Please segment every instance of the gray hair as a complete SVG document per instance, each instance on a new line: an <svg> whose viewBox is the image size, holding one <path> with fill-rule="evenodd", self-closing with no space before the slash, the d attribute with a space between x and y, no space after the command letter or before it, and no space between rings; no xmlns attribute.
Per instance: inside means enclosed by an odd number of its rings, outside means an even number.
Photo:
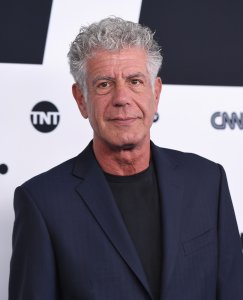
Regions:
<svg viewBox="0 0 243 300"><path fill-rule="evenodd" d="M97 23L94 23L89 26L82 26L76 38L71 44L68 55L70 67L70 71L75 81L82 88L87 97L86 77L85 79L86 68L85 68L87 59L90 58L97 49L101 49L113 51L117 51L125 48L134 47L140 47L147 52L148 58L147 66L151 77L152 84L157 76L162 63L161 49L157 42L153 39L154 33L149 28L133 22L124 20L117 17L110 17L104 19Z"/></svg>

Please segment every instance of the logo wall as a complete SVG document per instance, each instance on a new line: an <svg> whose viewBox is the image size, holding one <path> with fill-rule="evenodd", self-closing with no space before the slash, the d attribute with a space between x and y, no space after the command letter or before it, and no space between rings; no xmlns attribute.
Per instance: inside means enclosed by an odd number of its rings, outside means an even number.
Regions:
<svg viewBox="0 0 243 300"><path fill-rule="evenodd" d="M1 39L0 56L0 62L5 63L42 64L44 53L50 15L52 4L52 0L33 1L31 0L21 0L21 4L17 1L5 1L1 1L0 17L1 21L0 34ZM16 45L18 50L16 52Z"/></svg>
<svg viewBox="0 0 243 300"><path fill-rule="evenodd" d="M202 1L188 0L172 0L168 1L154 0L143 0L142 3L139 22L148 26L155 32L155 36L162 48L162 52L164 57L164 63L160 74L164 83L171 84L204 85L243 86L243 33L242 35L243 21L242 15L243 7L243 1L236 1L224 0L218 1L206 0Z"/></svg>

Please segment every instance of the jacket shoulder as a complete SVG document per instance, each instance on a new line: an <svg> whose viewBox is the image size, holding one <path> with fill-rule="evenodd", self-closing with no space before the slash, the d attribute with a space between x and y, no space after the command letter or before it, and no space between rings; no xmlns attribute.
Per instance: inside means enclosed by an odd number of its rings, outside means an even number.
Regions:
<svg viewBox="0 0 243 300"><path fill-rule="evenodd" d="M186 152L181 151L167 148L157 147L160 154L165 156L167 160L168 160L172 163L179 166L184 170L188 172L193 174L197 173L197 175L204 174L204 173L211 174L219 175L221 166L217 163L209 159L194 153Z"/></svg>
<svg viewBox="0 0 243 300"><path fill-rule="evenodd" d="M60 185L66 181L67 181L67 178L71 176L76 157L74 157L70 159L48 170L33 177L22 184L21 187L22 187L28 190L36 189L38 190L44 188L53 187L57 184Z"/></svg>

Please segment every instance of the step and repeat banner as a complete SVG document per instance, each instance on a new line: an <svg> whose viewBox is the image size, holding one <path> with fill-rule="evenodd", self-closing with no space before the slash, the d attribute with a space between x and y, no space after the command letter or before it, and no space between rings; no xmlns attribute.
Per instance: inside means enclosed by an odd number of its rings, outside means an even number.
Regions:
<svg viewBox="0 0 243 300"><path fill-rule="evenodd" d="M159 109L152 128L152 140L160 146L196 153L222 164L226 170L240 233L243 232L243 56L243 19L241 15L243 3L239 1L219 0L210 1L176 0L135 0L131 1L93 0L86 1L80 0L43 0L38 3L28 0L16 1L2 3L0 12L1 24L0 32L1 44L0 50L1 106L0 131L0 236L0 299L7 299L7 291L11 250L11 237L14 219L13 202L13 195L15 187L32 177L78 154L92 138L92 133L87 120L82 119L71 93L72 78L69 72L67 57L69 46L81 26L111 15L115 15L150 26L163 48L164 64L160 74L164 83Z"/></svg>

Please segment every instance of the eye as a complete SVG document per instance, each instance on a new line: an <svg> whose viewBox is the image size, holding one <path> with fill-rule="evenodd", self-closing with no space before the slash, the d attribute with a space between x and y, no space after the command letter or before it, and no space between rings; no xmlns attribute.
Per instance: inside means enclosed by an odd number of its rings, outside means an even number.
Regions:
<svg viewBox="0 0 243 300"><path fill-rule="evenodd" d="M102 82L97 85L98 90L100 87L100 89L104 89L110 87L111 83L110 85L110 82L104 81L106 82Z"/></svg>
<svg viewBox="0 0 243 300"><path fill-rule="evenodd" d="M97 93L102 95L105 94L109 93L111 90L113 86L113 82L109 80L104 80L106 81L101 81L97 82L96 86L95 87Z"/></svg>
<svg viewBox="0 0 243 300"><path fill-rule="evenodd" d="M142 82L140 79L131 79L131 84L135 86L137 86L143 83Z"/></svg>

